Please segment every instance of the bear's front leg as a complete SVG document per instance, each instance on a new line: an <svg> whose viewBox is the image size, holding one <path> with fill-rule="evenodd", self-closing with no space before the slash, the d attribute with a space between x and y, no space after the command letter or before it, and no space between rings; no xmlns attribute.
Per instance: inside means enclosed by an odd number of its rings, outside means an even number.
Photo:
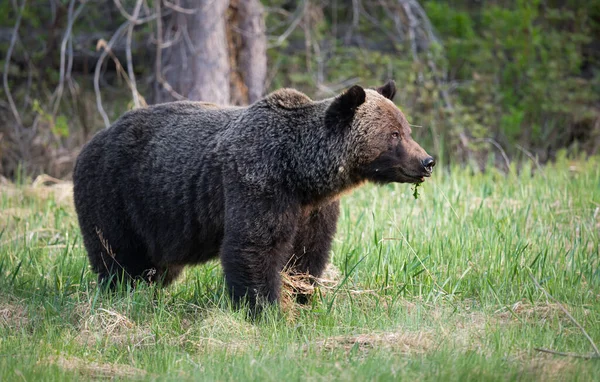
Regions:
<svg viewBox="0 0 600 382"><path fill-rule="evenodd" d="M319 277L326 267L329 261L329 255L333 238L335 234L336 230L339 213L339 201L335 200L329 204L313 210L301 219L294 241L294 249L293 254L288 264L291 271L299 274L303 273L308 274L314 277Z"/></svg>
<svg viewBox="0 0 600 382"><path fill-rule="evenodd" d="M293 240L298 222L298 213L299 209L276 200L265 198L258 199L236 198L233 202L230 198L227 202L224 239L221 249L221 261L224 271L226 282L234 302L238 306L246 302L255 314L265 305L278 302L281 291L281 272L292 251Z"/></svg>
<svg viewBox="0 0 600 382"><path fill-rule="evenodd" d="M332 242L336 231L339 214L339 201L335 200L329 204L312 210L307 214L301 217L295 238L293 248L293 253L287 264L288 270L290 273L299 275L306 274L310 276L309 283L314 284L316 278L320 277L327 266L329 261ZM309 297L299 293L296 300L300 303L306 303Z"/></svg>

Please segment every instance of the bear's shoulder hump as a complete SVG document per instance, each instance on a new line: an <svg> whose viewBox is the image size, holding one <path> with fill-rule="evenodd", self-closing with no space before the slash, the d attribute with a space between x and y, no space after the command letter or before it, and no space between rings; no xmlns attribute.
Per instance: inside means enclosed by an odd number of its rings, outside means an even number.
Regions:
<svg viewBox="0 0 600 382"><path fill-rule="evenodd" d="M264 98L265 102L271 106L287 109L293 109L308 105L313 102L310 98L303 93L297 90L290 88L284 88L275 91L269 94Z"/></svg>

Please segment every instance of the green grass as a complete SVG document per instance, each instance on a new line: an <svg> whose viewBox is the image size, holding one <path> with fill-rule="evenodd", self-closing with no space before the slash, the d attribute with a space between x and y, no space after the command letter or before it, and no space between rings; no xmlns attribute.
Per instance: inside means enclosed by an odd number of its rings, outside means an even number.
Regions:
<svg viewBox="0 0 600 382"><path fill-rule="evenodd" d="M434 177L419 188L420 199L415 200L408 185L366 186L345 197L333 251L333 263L338 271L333 283L320 289L308 307L288 306L282 313L273 308L257 323L246 321L244 312L231 310L218 262L188 269L181 281L162 291L149 286L118 294L100 293L90 272L71 201L60 188L0 185L0 380L76 380L98 378L177 380L478 380L600 380L600 359L589 360L539 353L536 348L590 355L593 347L572 320L534 284L533 278L563 305L592 338L600 344L600 157L570 162L564 159L540 172L527 165L506 175L492 170L483 174L468 168L436 169Z"/></svg>

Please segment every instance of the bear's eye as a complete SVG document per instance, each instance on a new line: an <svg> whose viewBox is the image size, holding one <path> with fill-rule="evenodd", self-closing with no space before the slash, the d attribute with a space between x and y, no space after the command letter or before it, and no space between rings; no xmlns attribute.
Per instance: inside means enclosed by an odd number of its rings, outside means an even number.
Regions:
<svg viewBox="0 0 600 382"><path fill-rule="evenodd" d="M399 132L395 131L391 134L392 139L397 139L395 140L399 139L399 136L400 138Z"/></svg>

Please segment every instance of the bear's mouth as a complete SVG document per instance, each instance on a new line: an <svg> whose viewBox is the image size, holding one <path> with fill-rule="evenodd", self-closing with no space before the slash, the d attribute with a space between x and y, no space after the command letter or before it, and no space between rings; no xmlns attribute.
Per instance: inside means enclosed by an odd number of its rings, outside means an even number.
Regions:
<svg viewBox="0 0 600 382"><path fill-rule="evenodd" d="M404 178L408 179L407 183L420 183L424 182L426 177L430 177L432 173L426 173L419 175L415 175L409 174L404 171L400 168L399 171L402 175Z"/></svg>

